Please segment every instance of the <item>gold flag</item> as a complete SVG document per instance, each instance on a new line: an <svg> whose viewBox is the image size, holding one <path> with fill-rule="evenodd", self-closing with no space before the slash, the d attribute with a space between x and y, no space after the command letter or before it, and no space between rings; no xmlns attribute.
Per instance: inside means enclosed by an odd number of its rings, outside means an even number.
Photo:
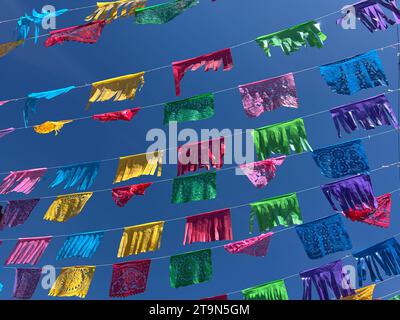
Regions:
<svg viewBox="0 0 400 320"><path fill-rule="evenodd" d="M82 210L85 205L90 198L94 192L85 192L83 193L78 193L58 196L55 201L51 205L44 216L44 220L47 220L59 222L64 222L68 220L73 217L77 216Z"/></svg>
<svg viewBox="0 0 400 320"><path fill-rule="evenodd" d="M62 129L65 124L73 122L72 120L66 120L62 121L47 121L39 125L34 126L35 133L36 132L40 134L47 134L52 132L55 131L55 135L57 135L61 129Z"/></svg>

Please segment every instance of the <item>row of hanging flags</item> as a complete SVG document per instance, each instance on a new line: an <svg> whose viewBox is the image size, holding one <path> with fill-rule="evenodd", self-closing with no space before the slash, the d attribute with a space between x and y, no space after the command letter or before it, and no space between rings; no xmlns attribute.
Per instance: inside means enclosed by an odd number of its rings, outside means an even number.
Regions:
<svg viewBox="0 0 400 320"><path fill-rule="evenodd" d="M296 193L287 194L250 204L250 230L256 219L262 235L224 245L224 249L231 254L247 254L253 256L265 256L275 227L294 226L309 259L318 259L334 253L352 249L352 243L343 223L342 215L352 220L386 228L390 225L391 194L375 196L369 174L370 168L361 140L355 140L312 151L308 142L303 120L298 119L255 129L252 133L259 162L241 165L241 168L256 188L265 187L291 152L300 153L311 150L315 161L324 176L339 180L320 187L334 210L341 213L307 223L303 222ZM304 286L303 299L311 299L313 284L320 299L328 299L333 295L337 299L372 299L374 285L361 287L369 274L372 281L383 280L382 274L389 276L400 274L400 246L395 237L353 254L357 261L360 290L342 287L345 280L341 260L300 273ZM178 159L196 159L191 161L179 161L177 178L173 180L172 203L215 199L217 194L216 171L184 175L202 169L219 169L223 166L224 138L182 146L178 150ZM321 75L334 92L349 95L361 90L388 84L377 51L373 51L321 67ZM59 169L50 187L64 185L64 189L75 187L80 193L58 196L45 214L45 220L63 222L79 214L92 195L88 190L99 172L99 163L86 163ZM280 107L299 107L293 73L239 87L246 113L253 117ZM349 133L359 128L369 130L382 125L392 125L398 130L398 123L386 95L380 95L362 101L332 109L331 113L339 136L343 130ZM211 248L170 256L170 284L174 288L201 283L212 279L212 261ZM208 242L233 239L230 208L187 217L183 243ZM256 40L269 56L271 46L280 46L287 55L306 45L321 47L326 38L314 20L277 33L261 37ZM151 259L114 264L110 290L110 297L122 297L145 292ZM159 249L165 220L124 228L117 255L122 258ZM136 91L144 84L144 72L93 83L89 104L98 101L134 99ZM96 266L75 266L63 268L50 291L50 296L86 296L95 272ZM165 121L193 121L210 117L214 110L214 98L211 93L167 104L165 108ZM163 151L120 158L114 184L144 175L161 175ZM358 17L371 31L387 28L388 24L398 23L400 16L394 1L365 1L356 5ZM230 48L196 58L173 63L176 93L180 95L180 82L186 71L202 67L217 70L222 64L227 71L233 66ZM104 231L69 235L57 256L57 260L75 257L90 258L100 246ZM5 265L37 264L53 237L19 238ZM29 194L44 176L46 168L10 172L0 185L0 195L15 192ZM0 227L14 227L25 222L40 199L10 201L2 211ZM41 268L17 268L13 296L17 298L31 298L41 277ZM242 290L245 299L288 299L284 279ZM100 4L90 20L118 18L118 8L122 7L121 15L137 14L139 7L131 8L140 2L145 10L144 1L131 1L112 5ZM135 195L143 195L151 183L144 183L112 189L112 196L117 205L122 207ZM35 112L37 100L51 99L75 88L68 88L32 94L28 97L24 112L26 123L30 112ZM25 21L36 22L27 18L19 21L26 40L30 24ZM392 11L396 17L396 21L389 19L380 8L379 4ZM61 127L50 122L38 131L55 131ZM119 119L119 115L104 115L98 115L98 120L105 121ZM151 20L158 11L158 7L143 14L142 18ZM207 164L196 158L208 149L209 158ZM211 299L226 299L228 295L222 295ZM187 3L191 1L176 1L172 4ZM275 153L283 156L270 159Z"/></svg>

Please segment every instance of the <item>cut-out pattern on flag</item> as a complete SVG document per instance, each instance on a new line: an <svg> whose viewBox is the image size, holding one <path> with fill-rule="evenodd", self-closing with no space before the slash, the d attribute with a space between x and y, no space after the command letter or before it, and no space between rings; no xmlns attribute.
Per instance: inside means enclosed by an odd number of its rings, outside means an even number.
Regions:
<svg viewBox="0 0 400 320"><path fill-rule="evenodd" d="M78 257L85 258L91 258L96 251L100 244L104 234L103 232L88 232L84 233L72 235L67 238L64 243L57 255L56 260Z"/></svg>
<svg viewBox="0 0 400 320"><path fill-rule="evenodd" d="M96 114L92 116L93 119L102 122L107 122L120 120L125 121L131 121L133 117L137 114L140 109L140 108L135 107L137 108L126 109L121 111L111 112L100 114Z"/></svg>
<svg viewBox="0 0 400 320"><path fill-rule="evenodd" d="M348 134L360 128L367 130L375 129L377 127L385 125L392 125L397 129L399 129L398 121L388 99L384 94L347 105L341 106L330 110L339 137L341 137L341 126Z"/></svg>
<svg viewBox="0 0 400 320"><path fill-rule="evenodd" d="M94 266L75 266L71 267L66 267L62 269L51 289L48 296L67 297L71 297L75 296L81 298L85 298L88 292L91 282L93 278L96 267Z"/></svg>
<svg viewBox="0 0 400 320"><path fill-rule="evenodd" d="M250 218L250 231L252 234L254 227L254 220L256 215L260 232L268 231L278 226L284 226L286 227L294 225L298 225L303 223L298 201L296 193L289 194L267 199L250 204L251 209Z"/></svg>
<svg viewBox="0 0 400 320"><path fill-rule="evenodd" d="M330 300L330 292L334 295L336 299L340 299L340 298L355 294L355 290L351 288L349 281L343 272L343 265L341 260L339 260L320 267L299 273L303 283L303 300L312 300L312 284L315 285L320 300ZM349 286L343 286L346 282Z"/></svg>
<svg viewBox="0 0 400 320"><path fill-rule="evenodd" d="M389 25L393 26L400 23L400 11L396 5L396 0L364 0L351 5L354 11L355 15L371 33L372 32L380 30L385 30L389 28ZM342 25L346 20L354 17L349 17L349 12L343 17L338 19L336 24ZM381 6L392 12L394 20L388 17L385 13ZM350 13L354 13L351 10Z"/></svg>
<svg viewBox="0 0 400 320"><path fill-rule="evenodd" d="M0 221L0 230L6 227L15 227L24 224L40 200L41 199L28 199L26 200L19 200L9 201L5 209Z"/></svg>
<svg viewBox="0 0 400 320"><path fill-rule="evenodd" d="M64 183L63 190L77 186L77 191L85 191L91 187L94 181L97 176L99 171L100 163L98 162L92 162L94 163L89 163L69 166L63 167L57 170L56 177L50 185L51 189Z"/></svg>
<svg viewBox="0 0 400 320"><path fill-rule="evenodd" d="M30 93L27 98L25 104L23 112L24 123L26 128L28 125L28 120L31 113L34 114L37 110L36 106L38 101L41 99L51 100L52 99L63 94L67 93L72 90L76 88L75 86L70 86L68 87L63 88L42 92L34 93Z"/></svg>
<svg viewBox="0 0 400 320"><path fill-rule="evenodd" d="M25 42L22 39L21 40L10 42L0 44L0 58L6 55Z"/></svg>
<svg viewBox="0 0 400 320"><path fill-rule="evenodd" d="M91 103L98 102L102 102L110 100L117 101L121 101L129 99L132 100L134 99L138 89L140 91L144 84L144 72L138 72L140 73L131 74L114 78L112 78L93 83L92 84L92 88L89 99L86 109L90 107Z"/></svg>
<svg viewBox="0 0 400 320"><path fill-rule="evenodd" d="M223 159L225 152L225 142L224 137L220 137L220 138L192 143L186 144L179 147L177 151L178 155L178 176L183 175L189 172L194 172L202 168L206 168L208 171L212 168L221 169L223 165Z"/></svg>
<svg viewBox="0 0 400 320"><path fill-rule="evenodd" d="M358 289L355 290L355 295L353 295L341 298L341 300L373 300L373 296L376 285L375 284L371 284L373 285L368 286Z"/></svg>
<svg viewBox="0 0 400 320"><path fill-rule="evenodd" d="M30 299L33 295L36 289L40 279L41 275L42 269L30 268L29 269L17 268L16 270L14 284L13 294L13 298L20 299Z"/></svg>
<svg viewBox="0 0 400 320"><path fill-rule="evenodd" d="M334 199L338 202L343 212L347 212L352 209L353 210L373 209L377 208L377 202L373 192L371 180L369 175L362 174L332 183L320 186L327 199L335 211L339 211L339 210L333 200Z"/></svg>
<svg viewBox="0 0 400 320"><path fill-rule="evenodd" d="M384 228L388 228L390 225L390 217L392 201L391 198L391 194L387 194L376 197L378 205L379 206L375 209L353 210L349 210L343 213L345 216L353 221L357 221Z"/></svg>
<svg viewBox="0 0 400 320"><path fill-rule="evenodd" d="M388 300L400 300L400 295L397 295L393 297Z"/></svg>
<svg viewBox="0 0 400 320"><path fill-rule="evenodd" d="M64 120L62 121L47 121L39 125L34 126L34 131L39 134L46 134L50 133L54 131L56 136L63 127L66 124L73 122L73 120Z"/></svg>
<svg viewBox="0 0 400 320"><path fill-rule="evenodd" d="M241 291L245 299L246 300L289 300L287 291L284 280L275 281L249 288Z"/></svg>
<svg viewBox="0 0 400 320"><path fill-rule="evenodd" d="M10 255L7 259L5 263L6 265L13 264L28 264L35 265L40 259L49 244L49 243L52 238L50 235L46 237L21 238L19 238L17 243Z"/></svg>
<svg viewBox="0 0 400 320"><path fill-rule="evenodd" d="M240 165L240 168L244 173L253 185L258 188L263 188L275 177L278 166L281 166L284 162L287 156L282 156L280 157L272 158L264 160L257 162L244 164Z"/></svg>
<svg viewBox="0 0 400 320"><path fill-rule="evenodd" d="M310 21L303 23L287 29L259 37L255 40L264 51L267 56L271 57L270 46L280 47L286 55L299 51L303 47L309 46L312 47L322 48L327 36L322 32L318 23L314 21Z"/></svg>
<svg viewBox="0 0 400 320"><path fill-rule="evenodd" d="M0 186L0 194L7 194L11 192L16 192L20 193L29 194L35 187L39 182L46 172L48 170L45 168L38 168L34 169L19 171L11 171L9 175L4 178Z"/></svg>
<svg viewBox="0 0 400 320"><path fill-rule="evenodd" d="M303 245L307 255L311 259L318 259L334 253L349 250L353 247L352 246L349 235L344 227L344 225L340 214L336 214L326 218L319 219L315 221L296 226L296 231Z"/></svg>
<svg viewBox="0 0 400 320"><path fill-rule="evenodd" d="M158 221L155 222L139 225L129 227L125 227L120 243L117 257L126 257L132 255L136 255L142 253L155 251L159 249L161 245L161 239L165 221Z"/></svg>
<svg viewBox="0 0 400 320"><path fill-rule="evenodd" d="M304 125L303 119L300 118L286 122L279 123L255 129L252 132L255 147L258 159L263 160L267 159L273 154L282 154L289 155L292 151L296 153L301 153L307 151L312 151L312 149L308 142L306 132Z"/></svg>
<svg viewBox="0 0 400 320"><path fill-rule="evenodd" d="M171 102L166 103L164 109L164 124L168 124L172 122L198 121L210 118L214 115L214 109L215 101L214 94L210 93L199 95L187 99Z"/></svg>
<svg viewBox="0 0 400 320"><path fill-rule="evenodd" d="M67 41L72 41L92 44L96 43L101 34L106 22L103 20L91 22L83 25L74 26L62 29L50 31L49 36L45 43L45 46L48 47L52 46L58 43L61 44Z"/></svg>
<svg viewBox="0 0 400 320"><path fill-rule="evenodd" d="M9 134L15 131L16 129L11 127L11 128L4 129L0 130L0 139Z"/></svg>
<svg viewBox="0 0 400 320"><path fill-rule="evenodd" d="M206 301L210 301L217 300L215 301L222 300L228 300L228 296L227 294L223 294L221 295L210 297L199 299L202 300Z"/></svg>
<svg viewBox="0 0 400 320"><path fill-rule="evenodd" d="M180 83L186 72L190 70L195 71L204 65L205 71L213 70L216 71L223 65L223 71L230 71L233 67L233 59L231 54L231 50L228 48L222 50L190 59L173 62L172 65L175 82L176 95L179 96L181 92L180 87Z"/></svg>
<svg viewBox="0 0 400 320"><path fill-rule="evenodd" d="M186 203L192 201L211 200L217 198L216 172L207 172L184 177L179 177L174 179L173 182L172 198L171 202L177 204L182 203Z"/></svg>
<svg viewBox="0 0 400 320"><path fill-rule="evenodd" d="M170 283L171 287L175 288L187 286L200 283L205 282L210 280L212 276L212 254L210 249L203 250L197 251L176 255L170 257Z"/></svg>
<svg viewBox="0 0 400 320"><path fill-rule="evenodd" d="M154 175L161 176L162 172L162 167L163 151L155 151L151 153L144 153L130 156L120 157L119 163L113 184L121 182L144 175Z"/></svg>
<svg viewBox="0 0 400 320"><path fill-rule="evenodd" d="M92 192L87 192L83 193L80 193L63 195L57 196L56 200L51 204L44 217L44 220L47 220L59 222L64 222L80 214L88 200L90 199L93 194Z"/></svg>
<svg viewBox="0 0 400 320"><path fill-rule="evenodd" d="M242 101L245 112L249 117L257 117L267 111L272 111L281 107L294 108L298 108L299 104L298 103L297 92L294 77L292 73L290 73L285 75L239 86L238 88L242 98Z"/></svg>
<svg viewBox="0 0 400 320"><path fill-rule="evenodd" d="M134 195L144 195L147 188L151 186L153 183L149 182L151 183L145 183L120 187L112 189L112 195L113 199L118 206L123 208Z"/></svg>
<svg viewBox="0 0 400 320"><path fill-rule="evenodd" d="M108 24L113 21L122 17L126 17L134 15L136 9L145 7L147 0L134 0L132 1L126 0L122 1L104 2L97 2L97 7L95 11L90 15L85 18L85 21L91 21L106 20Z"/></svg>
<svg viewBox="0 0 400 320"><path fill-rule="evenodd" d="M365 151L361 139L339 144L319 149L313 151L313 158L319 168L320 168L323 175L329 178L341 178L349 175L353 175L363 173L367 173L370 169Z"/></svg>
<svg viewBox="0 0 400 320"><path fill-rule="evenodd" d="M263 234L259 236L250 238L243 240L235 242L230 243L224 246L224 249L228 252L232 254L244 254L252 256L262 257L266 256L269 245L273 232L268 232L270 233Z"/></svg>
<svg viewBox="0 0 400 320"><path fill-rule="evenodd" d="M186 218L185 232L183 244L190 244L196 242L207 242L227 240L233 240L232 231L232 223L231 218L230 209L223 209L192 216Z"/></svg>
<svg viewBox="0 0 400 320"><path fill-rule="evenodd" d="M163 24L168 22L172 20L189 8L193 7L199 3L199 0L176 0L164 3L156 5L150 6L135 10L135 22L139 24Z"/></svg>
<svg viewBox="0 0 400 320"><path fill-rule="evenodd" d="M363 282L367 280L367 275L369 274L371 281L375 283L378 279L383 282L383 278L381 274L381 270L388 276L400 275L400 245L394 237L387 240L360 251L353 253L353 257L357 260L357 270L360 288L363 284Z"/></svg>
<svg viewBox="0 0 400 320"><path fill-rule="evenodd" d="M387 86L388 82L386 78L380 58L377 51L374 50L369 52L326 65L320 66L320 72L325 81L333 92L344 95L351 95L361 90L381 86Z"/></svg>
<svg viewBox="0 0 400 320"><path fill-rule="evenodd" d="M151 264L151 259L145 260L133 261L115 264L113 266L113 270L111 283L109 293L109 297L125 297L138 294L145 292L147 284L147 281Z"/></svg>

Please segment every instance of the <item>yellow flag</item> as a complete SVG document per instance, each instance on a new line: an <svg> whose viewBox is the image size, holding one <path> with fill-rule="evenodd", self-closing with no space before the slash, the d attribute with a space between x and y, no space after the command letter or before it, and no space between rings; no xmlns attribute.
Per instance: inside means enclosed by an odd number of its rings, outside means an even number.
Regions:
<svg viewBox="0 0 400 320"><path fill-rule="evenodd" d="M375 287L375 284L368 286L355 290L356 292L356 294L351 296L343 297L342 296L341 300L373 300L373 295Z"/></svg>
<svg viewBox="0 0 400 320"><path fill-rule="evenodd" d="M94 266L75 266L71 267L66 267L62 269L51 289L48 296L69 297L76 296L81 298L85 298L89 289L91 282L93 278L96 267Z"/></svg>
<svg viewBox="0 0 400 320"><path fill-rule="evenodd" d="M130 255L134 255L147 252L154 251L159 249L161 244L161 238L163 230L164 225L164 221L159 221L157 222L149 223L125 228L121 239L119 248L118 253L118 257L126 257Z"/></svg>
<svg viewBox="0 0 400 320"><path fill-rule="evenodd" d="M146 153L128 156L120 158L118 167L116 175L113 183L118 183L124 181L143 175L155 175L157 170L157 176L161 176L162 170L162 165L163 151L156 151L152 153Z"/></svg>
<svg viewBox="0 0 400 320"><path fill-rule="evenodd" d="M146 0L136 0L132 1L128 0L123 1L105 2L97 2L97 7L95 11L90 15L85 18L86 21L90 21L105 20L109 23L113 20L117 19L121 17L125 17L133 15L135 13L135 9L144 8L146 4Z"/></svg>
<svg viewBox="0 0 400 320"><path fill-rule="evenodd" d="M113 78L93 83L92 88L89 99L86 109L89 108L90 104L94 102L98 102L107 101L112 99L115 101L121 101L129 99L133 100L135 96L136 92L142 88L144 84L144 72L139 72L139 73Z"/></svg>
<svg viewBox="0 0 400 320"><path fill-rule="evenodd" d="M64 195L59 195L56 199L51 205L44 216L44 220L47 220L59 222L64 222L68 220L73 217L77 216L82 210L85 205L90 198L94 192L83 192L85 193L80 193Z"/></svg>
<svg viewBox="0 0 400 320"><path fill-rule="evenodd" d="M24 40L18 40L20 41L11 42L0 44L0 57L2 57L9 53L9 52L13 50L24 42Z"/></svg>
<svg viewBox="0 0 400 320"><path fill-rule="evenodd" d="M73 122L72 120L65 120L63 121L47 121L39 125L34 126L34 129L37 133L42 134L47 134L52 132L55 131L55 135L57 135L61 129L62 129L65 124Z"/></svg>

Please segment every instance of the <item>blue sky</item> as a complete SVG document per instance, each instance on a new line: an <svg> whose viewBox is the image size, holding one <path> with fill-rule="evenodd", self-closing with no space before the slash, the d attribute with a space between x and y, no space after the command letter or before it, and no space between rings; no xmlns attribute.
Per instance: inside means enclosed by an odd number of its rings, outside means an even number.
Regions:
<svg viewBox="0 0 400 320"><path fill-rule="evenodd" d="M136 25L131 18L120 19L107 26L97 44L68 43L45 49L43 37L35 46L32 40L0 60L1 68L0 100L72 85L78 85L150 69L218 50L339 10L348 1L289 0L284 3L259 0L204 1L166 25ZM41 219L53 199L42 199L28 221L22 226L2 231L1 239L65 234L108 229L182 217L252 202L320 185L332 181L321 175L310 153L288 158L273 182L264 189L256 190L244 176L236 176L229 170L218 173L218 196L216 200L175 205L170 203L171 182L159 183L150 188L145 197L136 197L124 208L116 207L109 192L95 194L79 216L65 223L48 222ZM101 123L89 120L79 121L66 126L59 135L38 135L32 130L20 130L0 140L3 156L0 161L0 172L70 164L111 158L144 152L150 143L146 141L146 133L153 128L164 128L162 106L140 111L132 122ZM182 82L182 98L227 88L335 61L397 42L395 28L372 34L360 24L356 30L343 30L334 23L339 14L320 20L322 29L328 38L323 49L306 48L288 57L278 48L272 49L272 58L267 58L257 44L253 43L233 49L234 68L229 72L205 73L201 71L186 74ZM169 259L162 259L152 262L147 292L127 299L196 299L239 290L285 277L339 259L352 251L342 252L316 260L309 260L295 231L291 229L273 236L268 254L264 259L241 255L230 255L222 249L213 250L213 277L211 281L174 290L169 284ZM216 95L216 115L211 119L180 124L178 129L191 128L244 129L265 126L353 102L385 92L385 88L365 90L352 96L342 96L331 92L316 70L296 74L296 81L300 104L298 109L281 109L253 119L247 118L243 110L239 92L235 90ZM48 120L60 120L83 117L93 114L149 105L176 100L172 72L170 67L145 75L146 84L134 101L97 103L85 110L90 88L76 90L56 99L39 103L37 114L30 118L30 124L38 124ZM54 238L39 263L59 266L111 264L117 262L171 255L214 246L222 243L204 243L183 247L184 220L165 224L161 249L157 252L120 259L116 257L122 231L107 232L93 259L54 260L65 238ZM345 225L350 235L354 250L359 250L386 239L399 232L398 194L394 194L392 207L391 228L384 229L345 220ZM358 131L339 140L329 113L324 113L304 120L310 144L317 148L392 129L386 126L370 132ZM398 161L397 133L390 133L363 141L371 169ZM334 213L319 188L299 195L300 206L304 221L308 222ZM0 20L15 18L50 3L46 1L4 0ZM399 175L396 167L372 173L372 179L376 196L398 188ZM112 267L98 267L86 299L107 299ZM7 104L0 111L2 128L23 126L23 101ZM250 207L232 210L234 240L248 237ZM391 88L398 88L395 49L386 49L380 54ZM104 162L92 189L111 188L118 162ZM82 24L84 17L90 13L90 9L63 14L57 20L57 29ZM67 193L61 188L51 189L47 186L56 173L50 169L46 179L28 196L33 198ZM4 286L0 299L9 299L12 293L14 270L1 269L0 280ZM302 294L301 278L295 276L286 282L290 299L300 299ZM378 286L376 290L377 298L400 288L400 279L395 279ZM2 43L15 39L15 22L0 24ZM57 9L90 5L95 1L82 0L76 5L64 0L51 2ZM5 261L16 241L4 241L0 248L0 261ZM176 165L165 165L162 180L176 176ZM48 291L38 287L33 299L47 299ZM155 177L140 177L125 184L153 181ZM398 104L396 94L390 94L389 98L396 113ZM0 197L4 200L24 198L18 193ZM355 259L349 258L344 262L355 265ZM241 299L240 293L229 297ZM149 5L160 2L149 0Z"/></svg>

